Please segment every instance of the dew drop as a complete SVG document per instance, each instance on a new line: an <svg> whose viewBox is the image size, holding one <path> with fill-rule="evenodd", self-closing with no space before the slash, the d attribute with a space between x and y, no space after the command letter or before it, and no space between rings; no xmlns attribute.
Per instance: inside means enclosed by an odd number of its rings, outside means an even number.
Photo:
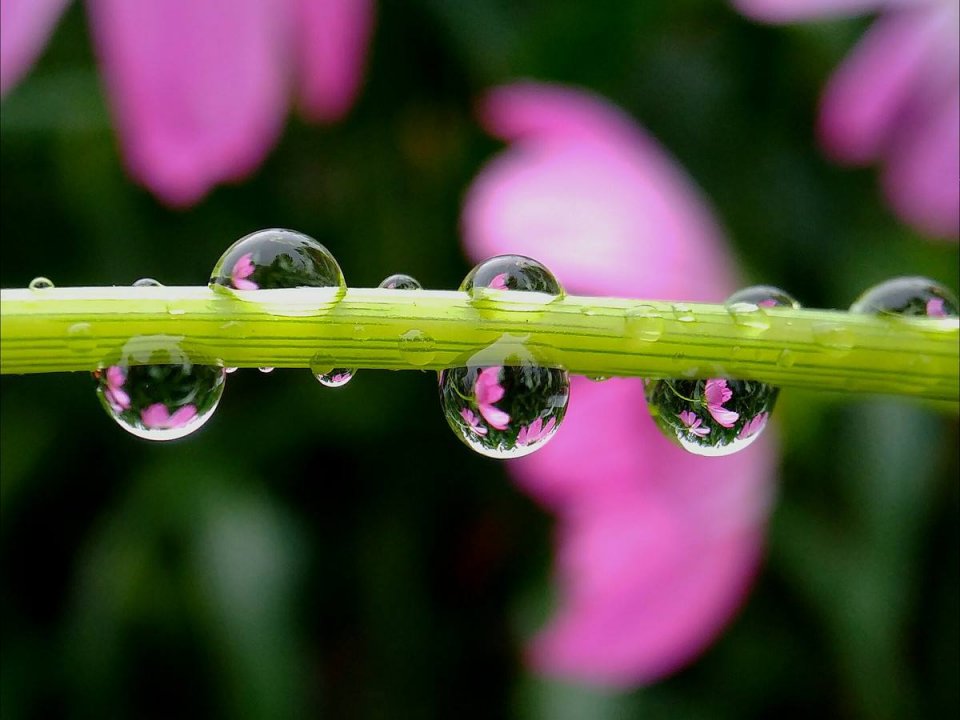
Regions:
<svg viewBox="0 0 960 720"><path fill-rule="evenodd" d="M696 318L692 308L689 305L681 303L676 303L672 305L672 311L675 319L681 322L694 322Z"/></svg>
<svg viewBox="0 0 960 720"><path fill-rule="evenodd" d="M435 343L433 338L428 334L418 329L411 329L401 335L399 342L399 352L403 359L413 365L421 366L429 364L435 358Z"/></svg>
<svg viewBox="0 0 960 720"><path fill-rule="evenodd" d="M377 286L384 289L411 290L417 290L422 289L422 285L414 277L401 273L388 276Z"/></svg>
<svg viewBox="0 0 960 720"><path fill-rule="evenodd" d="M134 287L162 287L162 284L158 281L152 278L147 277L136 280L133 284Z"/></svg>
<svg viewBox="0 0 960 720"><path fill-rule="evenodd" d="M70 350L78 354L88 354L96 349L97 344L93 336L91 324L84 322L79 322L71 325L67 331L67 345Z"/></svg>
<svg viewBox="0 0 960 720"><path fill-rule="evenodd" d="M769 285L755 285L737 291L727 298L725 302L728 306L740 303L747 303L761 308L784 307L795 309L800 309L800 303L783 290Z"/></svg>
<svg viewBox="0 0 960 720"><path fill-rule="evenodd" d="M688 452L704 456L724 456L740 451L754 442L764 429L775 404L779 389L757 381L712 378L708 379L671 379L646 381L645 389L648 408L655 423L666 436Z"/></svg>
<svg viewBox="0 0 960 720"><path fill-rule="evenodd" d="M460 286L460 290L466 292L474 299L482 298L486 289L523 291L542 294L548 302L562 297L564 292L560 284L549 270L541 263L531 258L520 255L500 255L488 259L476 265L464 279Z"/></svg>
<svg viewBox="0 0 960 720"><path fill-rule="evenodd" d="M218 404L224 387L225 371L220 367L194 364L182 356L178 362L143 365L128 365L123 362L93 372L98 397L107 414L126 430L137 437L157 441L174 440L193 433L209 420Z"/></svg>
<svg viewBox="0 0 960 720"><path fill-rule="evenodd" d="M268 374L273 372L275 368L273 367L260 367L258 368L261 373Z"/></svg>
<svg viewBox="0 0 960 720"><path fill-rule="evenodd" d="M338 295L342 294L346 287L342 271L332 254L322 245L311 237L295 231L274 228L258 231L244 237L229 247L214 266L209 283L213 288L222 287L236 290L241 298L245 291L283 289L307 287L336 289Z"/></svg>
<svg viewBox="0 0 960 720"><path fill-rule="evenodd" d="M340 368L335 368L326 373L315 374L316 379L324 386L332 388L337 388L346 385L353 377L355 371L350 369Z"/></svg>
<svg viewBox="0 0 960 720"><path fill-rule="evenodd" d="M655 307L648 305L640 305L629 308L625 314L627 331L630 336L645 342L655 342L662 336L664 325L664 320L661 314Z"/></svg>
<svg viewBox="0 0 960 720"><path fill-rule="evenodd" d="M812 332L815 342L822 347L830 355L841 357L849 353L854 346L853 336L850 330L845 326L829 322L821 322L813 325Z"/></svg>
<svg viewBox="0 0 960 720"><path fill-rule="evenodd" d="M28 286L30 290L38 291L41 290L54 288L54 284L50 279L40 276L32 279Z"/></svg>
<svg viewBox="0 0 960 720"><path fill-rule="evenodd" d="M922 277L902 277L892 279L877 285L863 293L850 308L850 312L868 314L930 317L953 317L958 315L958 300L950 291L932 280Z"/></svg>
<svg viewBox="0 0 960 720"><path fill-rule="evenodd" d="M468 446L482 455L499 459L523 457L540 448L554 436L565 415L569 397L569 378L566 370L528 365L470 366L445 370L439 373L439 389L443 413L452 430Z"/></svg>

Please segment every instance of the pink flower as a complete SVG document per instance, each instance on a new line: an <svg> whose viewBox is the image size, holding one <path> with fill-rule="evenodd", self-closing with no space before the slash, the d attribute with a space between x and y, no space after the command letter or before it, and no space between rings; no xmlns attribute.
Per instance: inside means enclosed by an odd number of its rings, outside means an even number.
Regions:
<svg viewBox="0 0 960 720"><path fill-rule="evenodd" d="M178 207L195 203L217 183L241 179L253 172L276 141L283 124L290 95L295 92L308 118L326 122L338 120L349 109L361 81L365 49L373 25L373 0L205 0L88 0L88 11L120 137L130 172L165 202ZM66 4L66 0L0 0L0 93L6 93L19 81L39 54Z"/></svg>
<svg viewBox="0 0 960 720"><path fill-rule="evenodd" d="M115 411L123 411L130 408L131 402L129 395L122 389L126 380L126 372L121 366L109 366L106 371L106 383L107 387L104 391L105 396Z"/></svg>
<svg viewBox="0 0 960 720"><path fill-rule="evenodd" d="M752 418L745 423L738 435L738 438L743 439L751 437L764 429L768 420L769 414L768 412L762 412Z"/></svg>
<svg viewBox="0 0 960 720"><path fill-rule="evenodd" d="M929 235L956 238L960 232L960 17L956 0L912 0L904 3L891 0L732 0L745 13L764 22L788 22L881 10L883 14L828 83L822 102L819 125L822 144L839 161L857 165L879 162L883 165L883 186L890 203L901 218Z"/></svg>
<svg viewBox="0 0 960 720"><path fill-rule="evenodd" d="M711 431L710 428L703 426L701 418L691 411L686 410L681 412L678 416L681 421L691 433L699 437L707 436Z"/></svg>
<svg viewBox="0 0 960 720"><path fill-rule="evenodd" d="M192 404L185 405L171 414L164 403L154 403L141 411L141 421L145 428L152 429L173 429L182 427L192 420L197 414L196 407Z"/></svg>
<svg viewBox="0 0 960 720"><path fill-rule="evenodd" d="M941 298L931 298L926 305L926 313L928 316L939 317L945 317L946 313L944 309L944 300Z"/></svg>
<svg viewBox="0 0 960 720"><path fill-rule="evenodd" d="M760 307L767 308L776 307L778 304L777 300L771 298L769 299L765 299L758 302L757 305Z"/></svg>
<svg viewBox="0 0 960 720"><path fill-rule="evenodd" d="M460 415L470 428L472 432L479 436L487 436L487 428L482 425L479 417L474 414L469 408L464 408L460 410Z"/></svg>
<svg viewBox="0 0 960 720"><path fill-rule="evenodd" d="M528 426L522 426L517 437L517 445L527 445L540 440L549 435L556 423L555 418L551 417L544 426L542 418L538 417Z"/></svg>
<svg viewBox="0 0 960 720"><path fill-rule="evenodd" d="M492 404L503 398L504 388L498 383L502 367L489 367L479 372L475 385L474 393L480 414L495 429L502 430L506 429L510 421L510 415L496 407Z"/></svg>
<svg viewBox="0 0 960 720"><path fill-rule="evenodd" d="M493 277L490 282L489 287L495 289L504 290L508 289L506 282L507 278L507 273L500 273Z"/></svg>
<svg viewBox="0 0 960 720"><path fill-rule="evenodd" d="M231 273L231 282L236 289L243 290L257 290L259 287L257 283L247 279L254 272L255 268L252 258L252 253L245 253L236 262Z"/></svg>
<svg viewBox="0 0 960 720"><path fill-rule="evenodd" d="M732 427L739 417L739 413L727 409L722 406L732 398L733 393L727 386L727 380L714 378L706 381L704 395L709 413L717 423L724 427Z"/></svg>
<svg viewBox="0 0 960 720"><path fill-rule="evenodd" d="M615 379L599 384L575 376L562 439L508 465L520 486L557 514L559 609L530 645L528 660L538 671L574 679L626 686L650 682L688 663L712 641L742 601L758 564L774 465L769 436L730 457L706 458L691 455L666 440L644 409L643 387L640 381ZM502 253L526 254L545 263L571 292L717 302L737 287L728 248L704 200L681 169L632 119L596 96L560 86L521 83L494 90L481 105L486 128L512 144L484 168L467 193L462 219L466 251L475 261Z"/></svg>

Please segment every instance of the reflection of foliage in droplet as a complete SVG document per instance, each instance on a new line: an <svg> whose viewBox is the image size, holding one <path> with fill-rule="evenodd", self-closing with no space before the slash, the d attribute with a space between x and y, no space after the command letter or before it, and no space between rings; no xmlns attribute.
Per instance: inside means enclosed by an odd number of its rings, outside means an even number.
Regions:
<svg viewBox="0 0 960 720"><path fill-rule="evenodd" d="M868 314L942 317L947 316L958 316L958 300L947 288L927 278L921 277L902 277L888 280L869 289L860 296L850 308L851 312Z"/></svg>

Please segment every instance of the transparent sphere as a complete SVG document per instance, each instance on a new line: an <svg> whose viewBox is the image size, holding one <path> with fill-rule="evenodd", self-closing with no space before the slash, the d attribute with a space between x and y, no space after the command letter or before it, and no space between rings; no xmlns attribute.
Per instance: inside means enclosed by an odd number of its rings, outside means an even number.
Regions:
<svg viewBox="0 0 960 720"><path fill-rule="evenodd" d="M753 443L765 428L775 404L780 389L760 382L711 378L707 379L675 379L651 380L646 382L646 396L648 408L655 423L666 436L688 452L705 456L722 456L738 452Z"/></svg>
<svg viewBox="0 0 960 720"><path fill-rule="evenodd" d="M316 379L326 387L335 388L341 387L347 384L353 377L356 371L355 369L335 368L328 372L318 373L314 373Z"/></svg>
<svg viewBox="0 0 960 720"><path fill-rule="evenodd" d="M298 232L282 229L268 229L252 233L241 239L228 248L215 265L209 282L211 286L221 286L240 291L308 287L331 287L345 290L346 285L341 269L332 254L322 245L311 237Z"/></svg>
<svg viewBox="0 0 960 720"><path fill-rule="evenodd" d="M564 417L569 399L569 377L565 370L532 365L472 366L444 370L439 373L439 388L442 410L451 429L468 447L485 456L501 459L514 458L530 454L545 444L554 436Z"/></svg>
<svg viewBox="0 0 960 720"><path fill-rule="evenodd" d="M412 290L417 290L422 289L422 285L412 276L401 273L397 273L389 276L382 281L378 287L385 289Z"/></svg>
<svg viewBox="0 0 960 720"><path fill-rule="evenodd" d="M902 277L889 280L872 287L860 296L850 308L851 312L869 314L888 314L937 317L958 316L958 299L947 289L932 280L921 277Z"/></svg>
<svg viewBox="0 0 960 720"><path fill-rule="evenodd" d="M777 287L766 285L756 285L739 290L726 299L725 304L730 305L738 303L746 303L755 305L761 308L778 307L786 307L796 309L800 308L800 304L790 295Z"/></svg>
<svg viewBox="0 0 960 720"><path fill-rule="evenodd" d="M460 290L476 296L478 290L485 288L534 292L560 297L565 293L560 284L549 270L541 263L531 258L520 255L500 255L488 259L476 265L468 274L460 285Z"/></svg>
<svg viewBox="0 0 960 720"><path fill-rule="evenodd" d="M129 433L145 439L159 441L178 439L196 431L212 417L224 389L225 368L181 362L172 364L134 365L116 364L93 372L98 397L107 414Z"/></svg>

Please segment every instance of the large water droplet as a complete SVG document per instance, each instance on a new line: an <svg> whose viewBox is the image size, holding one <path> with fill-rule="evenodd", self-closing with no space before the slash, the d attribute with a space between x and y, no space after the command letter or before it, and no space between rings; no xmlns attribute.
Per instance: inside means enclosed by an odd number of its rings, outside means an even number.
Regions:
<svg viewBox="0 0 960 720"><path fill-rule="evenodd" d="M520 255L500 255L488 259L476 265L464 279L460 286L460 290L469 293L475 300L483 297L485 289L525 291L545 295L547 300L553 300L564 295L563 289L552 273L541 263L531 258Z"/></svg>
<svg viewBox="0 0 960 720"><path fill-rule="evenodd" d="M325 247L311 237L294 231L282 229L266 229L246 236L230 246L217 262L212 272L210 283L212 287L220 286L239 291L262 290L308 287L325 288L334 288L341 292L345 291L345 282L340 268L333 256Z"/></svg>
<svg viewBox="0 0 960 720"><path fill-rule="evenodd" d="M132 434L148 440L163 441L181 438L197 430L211 418L222 394L225 376L224 368L194 364L182 358L180 362L165 364L137 365L116 364L94 372L98 396L104 409L119 425Z"/></svg>
<svg viewBox="0 0 960 720"><path fill-rule="evenodd" d="M861 295L851 306L850 311L856 313L887 315L946 317L958 316L958 300L950 291L932 280L922 277L900 277L878 284Z"/></svg>
<svg viewBox="0 0 960 720"><path fill-rule="evenodd" d="M530 365L472 366L444 370L438 375L442 410L451 429L472 449L486 456L501 459L521 457L533 452L550 440L556 432L565 414L569 397L569 379L565 370Z"/></svg>
<svg viewBox="0 0 960 720"><path fill-rule="evenodd" d="M646 382L646 396L649 411L656 424L666 436L691 453L706 456L723 456L742 450L754 442L766 426L780 389L760 382L712 378L684 380L678 379L654 380Z"/></svg>
<svg viewBox="0 0 960 720"><path fill-rule="evenodd" d="M28 286L30 290L41 290L53 288L54 284L51 280L42 276L33 278Z"/></svg>

